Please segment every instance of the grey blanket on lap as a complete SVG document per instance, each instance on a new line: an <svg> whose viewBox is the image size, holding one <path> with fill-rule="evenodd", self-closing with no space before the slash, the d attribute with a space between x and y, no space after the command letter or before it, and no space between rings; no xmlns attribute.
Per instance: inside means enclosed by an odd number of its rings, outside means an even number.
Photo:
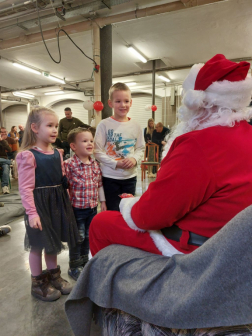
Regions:
<svg viewBox="0 0 252 336"><path fill-rule="evenodd" d="M109 246L98 253L86 266L74 289L66 302L65 309L72 328L76 336L83 335L89 335L90 325L95 305L106 308L117 308L150 323L167 328L187 329L242 325L252 323L252 205L237 215L221 230L201 247L189 255L175 255L170 258L149 253L138 249L117 245Z"/></svg>

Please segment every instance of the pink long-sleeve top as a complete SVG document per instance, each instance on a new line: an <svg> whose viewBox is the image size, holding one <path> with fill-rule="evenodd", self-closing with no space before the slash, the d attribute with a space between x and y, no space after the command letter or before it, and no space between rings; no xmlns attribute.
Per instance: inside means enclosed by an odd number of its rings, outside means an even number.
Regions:
<svg viewBox="0 0 252 336"><path fill-rule="evenodd" d="M17 167L18 165L19 186L19 190L23 206L25 208L26 212L30 219L34 218L39 216L37 212L34 200L33 191L35 188L35 177L36 161L34 156L31 151L27 150L19 153L16 157ZM53 154L54 152L53 150L47 151L43 151L37 148L38 147L33 147L33 149L37 150L44 154L49 155ZM61 159L62 174L65 175L65 171L64 168L62 155L60 151L59 151Z"/></svg>

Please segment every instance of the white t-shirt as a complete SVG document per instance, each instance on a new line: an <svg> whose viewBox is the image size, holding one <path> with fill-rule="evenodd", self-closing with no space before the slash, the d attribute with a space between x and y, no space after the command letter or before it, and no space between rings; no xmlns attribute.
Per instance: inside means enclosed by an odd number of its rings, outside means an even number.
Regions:
<svg viewBox="0 0 252 336"><path fill-rule="evenodd" d="M129 158L133 157L139 165L143 159L145 144L142 130L139 124L135 121L131 119L126 122L120 122L110 117L103 120L98 124L95 137L95 147L94 154L96 159L100 162L103 176L116 179L128 179L137 175L137 171L136 166L131 169L126 169L116 168L117 161L124 158Z"/></svg>

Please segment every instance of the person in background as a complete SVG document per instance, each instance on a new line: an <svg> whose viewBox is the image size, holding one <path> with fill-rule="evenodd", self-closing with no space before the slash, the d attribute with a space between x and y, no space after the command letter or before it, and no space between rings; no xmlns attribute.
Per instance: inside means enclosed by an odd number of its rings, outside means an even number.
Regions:
<svg viewBox="0 0 252 336"><path fill-rule="evenodd" d="M13 178L16 179L17 179L17 171L16 166L13 162L16 152L17 154L18 146L18 141L11 137L8 137L7 135L7 131L5 127L1 127L1 135L2 139L7 141L11 149L11 151L6 153L9 160L12 160L11 167L11 173Z"/></svg>
<svg viewBox="0 0 252 336"><path fill-rule="evenodd" d="M6 140L6 139L2 138L2 135L0 135L0 157L1 175L1 185L3 194L8 194L10 193L9 188L9 180L10 166L12 163L12 161L8 159L7 154L9 152L11 152L11 148ZM7 134L6 137L7 138Z"/></svg>
<svg viewBox="0 0 252 336"><path fill-rule="evenodd" d="M129 111L132 104L131 92L128 86L123 83L116 83L109 89L109 98L108 103L110 107L114 109L114 115L103 120L97 126L95 138L95 149L94 154L96 159L100 162L102 171L104 188L107 207L108 210L119 210L119 204L121 199L119 195L123 193L135 194L137 178L137 164L141 164L143 157L145 147L143 133L139 124L135 121L126 116Z"/></svg>
<svg viewBox="0 0 252 336"><path fill-rule="evenodd" d="M166 136L170 131L167 127L166 127L160 122L158 122L155 127L155 130L153 131L152 142L158 145L159 145L159 158L161 158L161 154L162 148L166 143L164 140Z"/></svg>
<svg viewBox="0 0 252 336"><path fill-rule="evenodd" d="M58 138L61 140L62 144L62 149L63 147L65 153L68 154L70 153L70 147L68 142L67 141L67 137L69 133L71 130L80 127L87 128L91 127L89 125L85 124L80 120L79 119L72 116L72 112L70 107L66 107L64 111L65 111L65 118L64 118L59 121Z"/></svg>
<svg viewBox="0 0 252 336"><path fill-rule="evenodd" d="M155 129L155 125L153 117L148 120L147 126L144 130L144 135L145 143L147 144L152 142L152 138L153 132ZM155 167L148 166L148 177L155 177L153 169ZM148 152L146 149L146 157L148 157ZM146 159L145 157L144 159Z"/></svg>
<svg viewBox="0 0 252 336"><path fill-rule="evenodd" d="M11 147L11 152L12 150L12 145L16 144L16 140L10 137L8 137L6 128L5 127L1 127L1 138L7 141L10 147Z"/></svg>
<svg viewBox="0 0 252 336"><path fill-rule="evenodd" d="M75 280L77 280L86 263L88 262L89 246L89 227L93 218L97 213L98 197L101 204L101 211L106 211L106 205L104 192L102 184L102 175L101 170L97 161L91 158L94 148L94 142L92 132L89 130L81 128L77 128L69 132L68 141L72 150L75 154L71 158L64 162L64 166L69 183L69 193L79 232L81 239L81 243L69 250L69 267L68 274Z"/></svg>
<svg viewBox="0 0 252 336"><path fill-rule="evenodd" d="M17 127L16 126L12 126L10 133L9 132L8 137L14 139L15 142L12 144L10 144L10 145L12 149L11 153L8 154L8 158L14 160L17 153L19 149L19 135L17 131Z"/></svg>
<svg viewBox="0 0 252 336"><path fill-rule="evenodd" d="M17 130L17 126L12 126L11 129L10 134L9 132L8 137L14 138L15 140L19 141L19 134Z"/></svg>
<svg viewBox="0 0 252 336"><path fill-rule="evenodd" d="M62 294L66 295L70 293L72 286L65 280L61 276L61 270L57 263L57 256L64 248L62 242L67 242L71 250L79 241L79 235L74 215L68 194L66 188L68 187L64 171L62 156L57 149L52 149L52 143L54 143L58 133L58 118L55 112L47 108L38 106L29 113L23 139L21 150L18 154L16 159L18 167L19 179L19 189L22 202L26 212L25 217L26 236L25 237L25 249L30 251L29 257L29 261L31 272L31 294L38 299L44 301L53 301L58 299ZM47 270L42 272L42 250L46 261Z"/></svg>
<svg viewBox="0 0 252 336"><path fill-rule="evenodd" d="M152 142L152 138L153 132L155 129L155 123L153 118L150 118L148 121L147 126L144 130L144 137L146 144Z"/></svg>
<svg viewBox="0 0 252 336"><path fill-rule="evenodd" d="M19 136L19 145L23 144L22 143L22 140L24 132L24 126L20 125L18 126L20 131L18 132Z"/></svg>

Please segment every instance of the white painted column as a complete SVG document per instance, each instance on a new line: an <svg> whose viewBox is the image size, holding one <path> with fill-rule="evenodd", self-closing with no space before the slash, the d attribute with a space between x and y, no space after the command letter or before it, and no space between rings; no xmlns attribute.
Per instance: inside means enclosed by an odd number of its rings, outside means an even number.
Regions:
<svg viewBox="0 0 252 336"><path fill-rule="evenodd" d="M29 101L27 104L27 112L28 116L31 110L31 105Z"/></svg>

